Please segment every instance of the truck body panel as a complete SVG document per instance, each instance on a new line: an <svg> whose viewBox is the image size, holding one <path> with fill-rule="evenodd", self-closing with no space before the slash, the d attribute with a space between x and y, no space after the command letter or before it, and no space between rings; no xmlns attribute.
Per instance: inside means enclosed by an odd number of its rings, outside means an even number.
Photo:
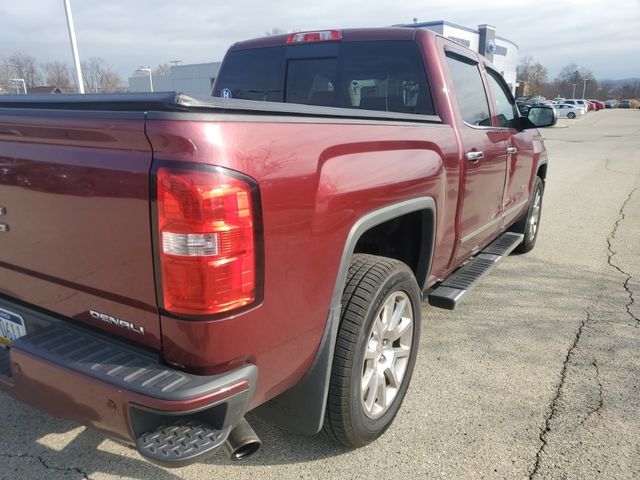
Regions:
<svg viewBox="0 0 640 480"><path fill-rule="evenodd" d="M151 165L151 150L144 133L144 114L132 113L76 112L40 111L25 115L1 114L0 121L1 204L7 210L2 219L10 231L0 236L0 288L3 294L48 310L96 328L102 329L157 349L160 345L159 319L155 295L150 238L148 173ZM109 318L124 320L132 325L119 324Z"/></svg>
<svg viewBox="0 0 640 480"><path fill-rule="evenodd" d="M167 362L206 372L213 367L226 369L249 360L259 366L260 372L255 399L256 405L296 384L312 362L324 330L343 246L352 225L362 216L381 207L428 194L436 200L439 217L452 222L455 217L455 201L450 205L445 196L446 184L457 182L457 147L452 129L447 126L412 124L390 128L382 122L378 125L296 123L274 119L267 122L244 121L233 122L189 121L189 114L177 114L172 120L148 119L147 131L156 160L211 163L242 172L255 179L261 187L265 258L264 299L261 305L228 319L195 322L164 315L162 319L163 355ZM442 252L433 259L433 271L442 272L447 268L454 240L452 230L436 231L436 252ZM372 162L381 167L371 170ZM336 138L344 138L344 142L336 143Z"/></svg>

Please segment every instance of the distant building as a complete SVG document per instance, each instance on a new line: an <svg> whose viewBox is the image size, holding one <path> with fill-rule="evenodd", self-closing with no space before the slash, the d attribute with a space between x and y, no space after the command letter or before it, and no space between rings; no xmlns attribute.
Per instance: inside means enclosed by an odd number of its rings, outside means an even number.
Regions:
<svg viewBox="0 0 640 480"><path fill-rule="evenodd" d="M171 66L171 71L169 75L152 75L154 91L176 91L194 96L207 97L211 96L211 90L221 64L221 62L180 65ZM134 92L146 92L150 91L150 84L148 74L128 78L129 87L129 91Z"/></svg>
<svg viewBox="0 0 640 480"><path fill-rule="evenodd" d="M27 88L27 94L56 94L65 93L62 89L56 86L39 86L35 87Z"/></svg>
<svg viewBox="0 0 640 480"><path fill-rule="evenodd" d="M496 35L496 28L490 25L484 24L478 26L477 30L441 20L432 22L405 24L396 26L419 28L426 28L481 54L491 61L504 78L514 93L518 84L516 78L516 71L518 60L518 48L517 44L505 38Z"/></svg>

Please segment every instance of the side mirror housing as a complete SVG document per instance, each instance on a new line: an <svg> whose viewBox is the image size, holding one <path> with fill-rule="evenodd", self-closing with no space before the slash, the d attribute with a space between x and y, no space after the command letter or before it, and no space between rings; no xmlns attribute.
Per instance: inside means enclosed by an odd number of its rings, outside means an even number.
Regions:
<svg viewBox="0 0 640 480"><path fill-rule="evenodd" d="M535 106L530 108L527 114L527 118L529 122L524 122L524 128L537 128L553 126L557 123L558 116L556 110L549 106ZM530 122L530 125L526 124Z"/></svg>

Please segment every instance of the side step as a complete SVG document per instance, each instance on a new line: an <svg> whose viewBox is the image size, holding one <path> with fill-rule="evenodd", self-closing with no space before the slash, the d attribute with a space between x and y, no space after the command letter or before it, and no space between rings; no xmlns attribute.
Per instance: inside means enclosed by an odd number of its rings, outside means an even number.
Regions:
<svg viewBox="0 0 640 480"><path fill-rule="evenodd" d="M206 457L224 444L232 428L228 427L222 430L218 430L197 421L180 418L173 422L161 426L152 431L143 434L136 439L136 446L140 455L157 464L172 468L186 466Z"/></svg>
<svg viewBox="0 0 640 480"><path fill-rule="evenodd" d="M465 294L473 288L478 282L483 277L505 257L511 253L524 239L524 234L508 232L503 234L474 257L444 280L441 284L428 295L428 301L430 305L440 308L453 310Z"/></svg>

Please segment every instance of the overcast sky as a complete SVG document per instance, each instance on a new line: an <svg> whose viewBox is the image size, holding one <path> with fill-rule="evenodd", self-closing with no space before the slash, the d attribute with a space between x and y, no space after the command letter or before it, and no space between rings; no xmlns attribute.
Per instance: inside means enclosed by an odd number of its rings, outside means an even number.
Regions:
<svg viewBox="0 0 640 480"><path fill-rule="evenodd" d="M564 65L573 62L592 70L598 79L640 77L640 0L487 0L483 1L425 0L378 1L340 0L295 1L241 0L226 1L214 0L71 0L75 21L81 58L101 57L125 78L140 65L152 66L180 59L185 63L201 63L221 60L227 48L235 41L261 36L273 28L305 30L313 29L380 26L410 22L416 16L421 22L443 20L474 28L479 24L487 23L496 26L496 34L514 42L520 46L520 56L531 55L549 69L552 79ZM71 63L63 0L0 0L0 60L14 52L23 52L43 61L59 60Z"/></svg>

